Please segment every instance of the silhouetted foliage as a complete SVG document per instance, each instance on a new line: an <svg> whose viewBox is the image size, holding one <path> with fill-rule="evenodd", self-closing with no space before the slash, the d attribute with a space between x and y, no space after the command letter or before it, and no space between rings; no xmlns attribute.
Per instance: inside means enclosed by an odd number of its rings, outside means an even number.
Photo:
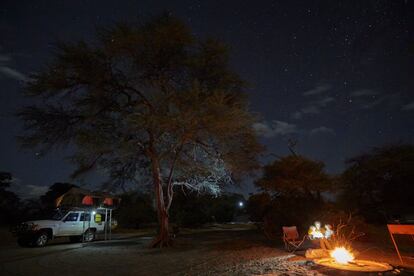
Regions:
<svg viewBox="0 0 414 276"><path fill-rule="evenodd" d="M0 189L5 189L10 187L12 180L12 174L8 172L0 172Z"/></svg>
<svg viewBox="0 0 414 276"><path fill-rule="evenodd" d="M49 210L45 209L43 205L39 199L35 199L31 198L32 199L25 199L21 204L19 210L19 220L20 222L29 220L44 219L48 218L48 213L49 215L51 210Z"/></svg>
<svg viewBox="0 0 414 276"><path fill-rule="evenodd" d="M154 207L154 201L151 195L142 193L134 192L128 192L120 195L121 199L121 204L118 209L115 210L114 215L117 219L120 226L127 228L140 228L144 225L150 223L156 223L156 211Z"/></svg>
<svg viewBox="0 0 414 276"><path fill-rule="evenodd" d="M233 221L236 215L240 213L240 208L237 206L239 201L243 200L243 196L236 194L223 194L218 196L214 196L206 194L201 195L190 191L185 192L177 192L174 205L171 210L171 220L180 226L188 226L186 227L200 226L207 223L225 223Z"/></svg>
<svg viewBox="0 0 414 276"><path fill-rule="evenodd" d="M171 209L170 216L172 221L176 224L181 227L197 227L202 225L213 221L213 218L209 215L208 208L209 202L212 196L203 194L201 195L194 193L188 191L184 193L181 191L177 191L175 196L175 200L174 204Z"/></svg>
<svg viewBox="0 0 414 276"><path fill-rule="evenodd" d="M214 220L214 222L221 223L225 223L229 222L234 221L237 215L241 215L245 213L243 208L239 207L239 202L244 202L245 200L243 196L239 194L231 193L227 193L229 194L224 194L217 197L211 199L209 206L210 213Z"/></svg>
<svg viewBox="0 0 414 276"><path fill-rule="evenodd" d="M243 88L244 84L228 65L228 48L214 39L200 40L179 20L167 14L140 25L122 24L100 30L96 42L59 43L53 60L45 70L32 76L26 90L27 95L41 100L38 104L24 108L19 114L25 122L25 134L21 139L22 144L43 153L56 146L75 145L76 153L73 160L80 166L74 175L79 175L97 166L108 171L113 183L121 185L127 181L140 185L152 182L157 205L160 233L153 243L161 246L169 244L168 215L176 186L184 186L200 192L205 191L218 192L221 185L231 182L232 177L245 173L257 167L257 153L261 150L252 127L255 119L249 111Z"/></svg>
<svg viewBox="0 0 414 276"><path fill-rule="evenodd" d="M12 192L7 190L12 182L12 174L7 172L0 172L0 224L6 224L15 222L18 218L18 213L20 200L16 194Z"/></svg>
<svg viewBox="0 0 414 276"><path fill-rule="evenodd" d="M321 200L316 200L312 198L299 195L292 197L281 195L271 195L266 192L254 195L249 198L248 209L249 214L252 221L263 223L263 229L266 235L270 238L275 238L280 232L282 226L289 226L294 225L302 230L306 229L326 211L326 203Z"/></svg>
<svg viewBox="0 0 414 276"><path fill-rule="evenodd" d="M270 208L271 201L272 199L269 193L265 192L261 192L263 193L254 194L249 197L247 205L247 209L249 216L250 220L254 222L262 222L267 212L267 209Z"/></svg>
<svg viewBox="0 0 414 276"><path fill-rule="evenodd" d="M407 214L414 214L414 202L413 198L414 190L414 145L392 145L373 149L371 151L352 158L347 161L348 167L341 176L343 192L341 200L344 205L362 215L370 222L383 223L392 218Z"/></svg>

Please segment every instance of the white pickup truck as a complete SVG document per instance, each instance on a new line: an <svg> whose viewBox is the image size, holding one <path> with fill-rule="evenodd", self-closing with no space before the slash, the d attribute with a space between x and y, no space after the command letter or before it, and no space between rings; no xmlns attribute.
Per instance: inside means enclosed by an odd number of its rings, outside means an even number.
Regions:
<svg viewBox="0 0 414 276"><path fill-rule="evenodd" d="M106 216L105 211L73 209L64 211L60 210L56 210L54 214L49 219L28 221L21 224L14 230L15 235L17 235L19 244L23 246L33 246L42 247L46 245L49 240L59 237L69 237L71 242L79 242L84 241L89 242L94 240L97 233L105 231L106 224ZM113 220L112 227L117 223Z"/></svg>

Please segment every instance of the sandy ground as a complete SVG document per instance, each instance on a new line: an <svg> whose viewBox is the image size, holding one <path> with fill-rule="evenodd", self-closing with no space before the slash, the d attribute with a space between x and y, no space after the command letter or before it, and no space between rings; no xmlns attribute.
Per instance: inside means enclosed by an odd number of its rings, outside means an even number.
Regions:
<svg viewBox="0 0 414 276"><path fill-rule="evenodd" d="M266 258L285 256L289 254L282 250L276 249L274 245L268 243L263 236L254 231L248 230L228 230L208 231L181 235L177 240L174 247L166 249L147 249L151 238L129 234L114 235L114 240L105 242L97 242L86 244L71 244L63 241L49 245L44 248L20 248L14 245L2 246L0 252L0 275L74 275L85 274L106 275L236 275L226 268L246 262Z"/></svg>
<svg viewBox="0 0 414 276"><path fill-rule="evenodd" d="M212 228L194 231L188 230L182 231L177 239L173 248L163 249L147 249L151 238L143 233L127 233L115 234L112 241L101 241L85 244L70 244L65 239L57 240L44 248L21 248L14 244L7 244L0 246L0 275L80 275L84 274L93 275L319 275L323 274L332 275L358 275L323 269L309 265L304 265L308 262L302 257L291 258L291 255L283 250L280 241L270 242L259 232L241 227L230 227L226 228ZM393 252L388 249L380 251L370 250L362 252L361 256L398 265L398 260ZM304 253L298 251L298 256Z"/></svg>

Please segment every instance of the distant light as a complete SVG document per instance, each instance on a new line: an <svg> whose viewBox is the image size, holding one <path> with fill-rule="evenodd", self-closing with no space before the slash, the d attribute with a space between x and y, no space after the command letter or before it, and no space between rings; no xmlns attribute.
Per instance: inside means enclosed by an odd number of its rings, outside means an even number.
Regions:
<svg viewBox="0 0 414 276"><path fill-rule="evenodd" d="M92 211L92 215L95 215L96 213L96 211Z"/></svg>
<svg viewBox="0 0 414 276"><path fill-rule="evenodd" d="M237 204L239 204L239 207L243 207L244 205L245 204L241 201Z"/></svg>

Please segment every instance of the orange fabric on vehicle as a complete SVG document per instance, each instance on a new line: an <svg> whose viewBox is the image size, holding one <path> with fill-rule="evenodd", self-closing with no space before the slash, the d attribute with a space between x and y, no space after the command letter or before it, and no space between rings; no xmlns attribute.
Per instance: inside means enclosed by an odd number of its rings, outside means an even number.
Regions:
<svg viewBox="0 0 414 276"><path fill-rule="evenodd" d="M104 205L111 206L113 205L113 199L111 198L105 198L104 203L103 201Z"/></svg>
<svg viewBox="0 0 414 276"><path fill-rule="evenodd" d="M92 206L93 204L93 198L90 196L84 196L82 200L82 204L84 205L88 205Z"/></svg>

